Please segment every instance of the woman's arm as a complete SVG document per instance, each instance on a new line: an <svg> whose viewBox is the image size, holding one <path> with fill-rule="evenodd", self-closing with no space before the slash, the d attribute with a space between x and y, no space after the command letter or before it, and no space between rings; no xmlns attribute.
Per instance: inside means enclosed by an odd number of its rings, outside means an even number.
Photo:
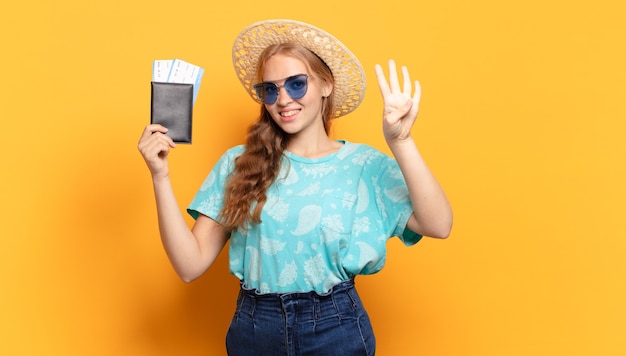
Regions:
<svg viewBox="0 0 626 356"><path fill-rule="evenodd" d="M406 67L402 67L403 79L403 87L401 88L397 74L395 61L389 60L389 84L380 65L376 65L375 69L379 85L384 102L383 119L383 130L386 141L399 165L408 187L411 202L413 206L414 212L407 225L412 230L420 234L431 237L444 238L449 236L452 225L452 211L445 193L423 159L411 135L411 129L417 117L421 92L419 82L415 81L415 91L412 97L412 84Z"/></svg>
<svg viewBox="0 0 626 356"><path fill-rule="evenodd" d="M177 145L166 135L167 129L160 125L149 125L145 129L138 144L138 148L147 164L152 176L161 239L165 250L176 272L183 281L189 282L201 276L211 265L228 240L228 235L221 225L204 215L200 215L194 225L193 229L189 229L178 205L171 185L167 160L170 150Z"/></svg>

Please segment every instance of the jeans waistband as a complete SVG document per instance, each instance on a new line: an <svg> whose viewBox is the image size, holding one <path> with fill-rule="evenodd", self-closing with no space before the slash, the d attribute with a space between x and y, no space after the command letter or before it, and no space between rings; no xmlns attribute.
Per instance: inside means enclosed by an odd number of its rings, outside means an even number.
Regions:
<svg viewBox="0 0 626 356"><path fill-rule="evenodd" d="M326 299L331 297L335 293L343 292L354 287L354 278L335 284L327 293L321 294L315 291L303 292L270 293L259 293L257 289L246 288L242 281L241 284L240 293L248 297L251 297L260 300L268 300L266 301L274 300L278 301L291 299L295 300L300 299Z"/></svg>
<svg viewBox="0 0 626 356"><path fill-rule="evenodd" d="M267 293L259 294L256 289L247 289L242 284L237 303L237 312L252 315L266 315L270 316L283 315L285 320L289 320L293 317L301 322L308 320L312 321L325 318L339 318L353 316L356 310L362 308L361 302L354 286L354 280L350 279L333 286L329 292L321 294L314 291L306 292L274 293Z"/></svg>

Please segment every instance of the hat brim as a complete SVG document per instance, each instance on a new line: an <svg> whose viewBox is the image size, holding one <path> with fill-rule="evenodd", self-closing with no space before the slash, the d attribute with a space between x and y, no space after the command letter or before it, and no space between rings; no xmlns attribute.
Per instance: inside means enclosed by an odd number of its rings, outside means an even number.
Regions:
<svg viewBox="0 0 626 356"><path fill-rule="evenodd" d="M257 72L259 58L264 49L271 45L285 43L292 43L301 45L314 53L322 59L331 70L335 81L335 103L334 114L335 118L348 114L357 108L365 95L366 82L364 70L356 56L342 43L330 34L314 26L293 20L276 19L257 22L244 29L235 40L232 50L232 59L238 78L248 93L254 100L259 101L253 88L257 80Z"/></svg>

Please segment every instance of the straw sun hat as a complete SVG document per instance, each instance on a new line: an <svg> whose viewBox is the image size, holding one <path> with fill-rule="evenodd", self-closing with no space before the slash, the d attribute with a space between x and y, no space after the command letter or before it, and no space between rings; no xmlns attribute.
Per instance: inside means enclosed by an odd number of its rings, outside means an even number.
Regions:
<svg viewBox="0 0 626 356"><path fill-rule="evenodd" d="M354 54L344 45L332 35L320 29L306 23L290 20L277 19L257 22L244 29L235 40L232 50L232 59L238 77L245 89L254 100L259 101L253 88L257 81L257 68L260 55L267 46L283 43L293 43L301 45L313 52L322 59L331 70L335 81L335 118L345 115L357 108L364 96L366 85L365 74L362 66Z"/></svg>

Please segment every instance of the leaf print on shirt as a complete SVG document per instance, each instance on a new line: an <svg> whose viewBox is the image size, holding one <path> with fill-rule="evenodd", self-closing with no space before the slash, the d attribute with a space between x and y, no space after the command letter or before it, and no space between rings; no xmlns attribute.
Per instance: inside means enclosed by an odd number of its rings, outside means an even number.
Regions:
<svg viewBox="0 0 626 356"><path fill-rule="evenodd" d="M404 177L400 169L397 166L392 169L391 167L388 172L390 178L391 178L404 181Z"/></svg>
<svg viewBox="0 0 626 356"><path fill-rule="evenodd" d="M298 218L297 226L295 230L290 232L294 235L298 236L303 235L313 230L318 224L320 220L322 210L320 206L314 205L308 205L303 208L300 212Z"/></svg>
<svg viewBox="0 0 626 356"><path fill-rule="evenodd" d="M297 265L294 260L290 263L286 262L282 271L280 272L277 284L280 287L284 287L293 283L296 281L298 275L297 272Z"/></svg>
<svg viewBox="0 0 626 356"><path fill-rule="evenodd" d="M379 259L379 256L377 252L373 247L366 243L361 241L354 242L359 247L360 251L358 266L363 269L369 265L371 267L377 263Z"/></svg>
<svg viewBox="0 0 626 356"><path fill-rule="evenodd" d="M262 251L266 254L271 255L275 255L279 252L282 251L286 244L286 242L281 242L280 240L272 239L262 236L261 235L260 246Z"/></svg>
<svg viewBox="0 0 626 356"><path fill-rule="evenodd" d="M283 199L278 196L274 194L267 194L267 201L264 207L264 211L271 217L276 221L283 222L287 219L289 210L289 205Z"/></svg>
<svg viewBox="0 0 626 356"><path fill-rule="evenodd" d="M335 173L337 168L333 165L326 163L322 163L309 166L302 166L302 172L307 176L315 179L320 178L327 175L331 173Z"/></svg>
<svg viewBox="0 0 626 356"><path fill-rule="evenodd" d="M306 188L298 193L297 192L297 196L309 196L314 195L318 193L320 189L320 182L316 182L310 185Z"/></svg>
<svg viewBox="0 0 626 356"><path fill-rule="evenodd" d="M286 161L286 164L281 164L280 172L277 179L282 185L291 185L299 181L299 177L297 171L292 169L290 164L289 161Z"/></svg>
<svg viewBox="0 0 626 356"><path fill-rule="evenodd" d="M353 234L356 236L360 235L360 233L365 232L369 232L370 228L370 222L369 217L365 216L365 217L355 219L353 225Z"/></svg>
<svg viewBox="0 0 626 356"><path fill-rule="evenodd" d="M381 216L383 220L387 219L388 217L386 206L382 196L381 189L379 185L378 184L378 178L376 177L372 177L372 186L374 190L376 202L376 205L379 209Z"/></svg>
<svg viewBox="0 0 626 356"><path fill-rule="evenodd" d="M383 154L373 149L370 149L363 152L356 154L354 158L351 160L353 164L363 166L370 163L375 159L381 156Z"/></svg>
<svg viewBox="0 0 626 356"><path fill-rule="evenodd" d="M385 197L386 195L392 202L399 203L407 201L409 198L408 188L405 186L398 186L396 187L384 190Z"/></svg>
<svg viewBox="0 0 626 356"><path fill-rule="evenodd" d="M304 264L304 277L306 284L313 287L324 281L326 273L326 268L324 264L322 254L317 255L307 260Z"/></svg>
<svg viewBox="0 0 626 356"><path fill-rule="evenodd" d="M214 171L211 171L203 183L200 189L200 191L205 191L211 186L214 184L216 177L216 175Z"/></svg>
<svg viewBox="0 0 626 356"><path fill-rule="evenodd" d="M200 203L198 207L198 210L209 216L218 214L221 207L223 203L223 199L219 196L215 195L211 195L205 200Z"/></svg>
<svg viewBox="0 0 626 356"><path fill-rule="evenodd" d="M228 176L234 167L234 161L238 155L240 155L243 151L243 147L238 147L241 149L241 153L234 152L237 150L231 150L227 155L224 160L224 164L221 164L219 168L219 175L222 177Z"/></svg>
<svg viewBox="0 0 626 356"><path fill-rule="evenodd" d="M248 265L248 273L250 281L259 281L261 273L261 268L259 255L259 251L255 248L251 246L245 248L248 250L250 255Z"/></svg>
<svg viewBox="0 0 626 356"><path fill-rule="evenodd" d="M335 241L340 238L341 234L344 230L344 227L341 216L342 215L336 214L322 218L322 234L321 239L323 243L327 243Z"/></svg>

